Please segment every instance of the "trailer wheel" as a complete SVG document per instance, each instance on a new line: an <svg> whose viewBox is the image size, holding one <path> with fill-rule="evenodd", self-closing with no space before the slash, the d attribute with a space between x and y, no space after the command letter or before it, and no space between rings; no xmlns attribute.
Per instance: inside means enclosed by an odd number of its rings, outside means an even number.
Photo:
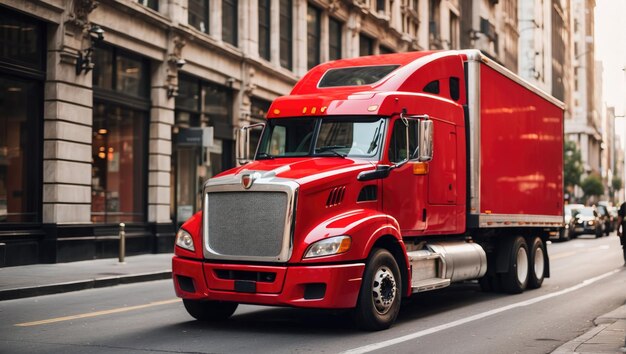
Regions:
<svg viewBox="0 0 626 354"><path fill-rule="evenodd" d="M207 301L183 299L183 303L185 308L190 315L200 321L215 321L226 320L234 313L238 306L239 303L218 301Z"/></svg>
<svg viewBox="0 0 626 354"><path fill-rule="evenodd" d="M512 239L509 244L510 255L508 269L506 273L502 274L502 286L504 291L510 293L515 294L523 292L527 288L529 277L529 256L528 247L523 237L519 236Z"/></svg>
<svg viewBox="0 0 626 354"><path fill-rule="evenodd" d="M545 245L541 238L537 237L533 241L530 248L530 259L529 266L530 272L528 282L528 288L532 289L541 288L545 275L546 265L546 254Z"/></svg>
<svg viewBox="0 0 626 354"><path fill-rule="evenodd" d="M392 325L398 314L400 307L402 292L402 282L398 265L396 261L390 252L384 249L374 249L370 255L365 270L356 308L354 311L354 319L357 326L362 329L372 331L387 329Z"/></svg>

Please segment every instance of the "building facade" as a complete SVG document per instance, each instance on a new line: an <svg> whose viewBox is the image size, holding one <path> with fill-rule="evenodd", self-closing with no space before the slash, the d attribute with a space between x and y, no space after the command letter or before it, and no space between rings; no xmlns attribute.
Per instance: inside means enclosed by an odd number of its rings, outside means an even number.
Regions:
<svg viewBox="0 0 626 354"><path fill-rule="evenodd" d="M285 94L308 69L321 62L355 56L435 48L460 48L460 0L214 0L5 0L0 6L0 127L0 266L61 262L117 256L120 222L125 224L127 254L171 251L175 232L181 223L200 209L199 192L203 181L234 165L234 133L237 128L263 120L272 99Z"/></svg>
<svg viewBox="0 0 626 354"><path fill-rule="evenodd" d="M597 92L601 86L601 77L597 78L601 70L597 69L594 54L594 16L595 0L572 0L571 24L572 32L572 66L574 81L572 119L566 122L565 131L567 139L575 141L580 148L586 175L593 173L601 175L602 128L601 117L602 104L601 93Z"/></svg>

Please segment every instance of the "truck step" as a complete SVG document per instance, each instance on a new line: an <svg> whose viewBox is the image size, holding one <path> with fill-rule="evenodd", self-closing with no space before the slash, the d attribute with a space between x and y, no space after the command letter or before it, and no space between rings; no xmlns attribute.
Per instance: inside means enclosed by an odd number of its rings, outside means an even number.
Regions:
<svg viewBox="0 0 626 354"><path fill-rule="evenodd" d="M424 292L443 288L449 286L451 283L450 279L433 278L429 279L425 279L417 282L412 283L412 293Z"/></svg>

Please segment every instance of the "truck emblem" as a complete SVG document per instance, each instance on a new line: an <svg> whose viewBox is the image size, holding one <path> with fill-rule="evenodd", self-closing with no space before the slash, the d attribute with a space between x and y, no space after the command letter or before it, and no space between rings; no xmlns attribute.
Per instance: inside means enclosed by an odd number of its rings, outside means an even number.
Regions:
<svg viewBox="0 0 626 354"><path fill-rule="evenodd" d="M241 182L242 186L246 189L249 189L252 185L254 183L255 177L253 174L244 174L243 176L242 174Z"/></svg>

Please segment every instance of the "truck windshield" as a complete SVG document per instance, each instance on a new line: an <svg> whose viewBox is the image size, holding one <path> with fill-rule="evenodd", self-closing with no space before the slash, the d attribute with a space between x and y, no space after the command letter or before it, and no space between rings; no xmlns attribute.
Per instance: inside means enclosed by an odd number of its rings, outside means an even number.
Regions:
<svg viewBox="0 0 626 354"><path fill-rule="evenodd" d="M309 118L275 119L269 120L262 136L256 158L261 159L281 157L322 156L339 157L370 158L377 157L380 151L381 139L383 134L384 118L376 117L350 117L330 118L313 117Z"/></svg>

